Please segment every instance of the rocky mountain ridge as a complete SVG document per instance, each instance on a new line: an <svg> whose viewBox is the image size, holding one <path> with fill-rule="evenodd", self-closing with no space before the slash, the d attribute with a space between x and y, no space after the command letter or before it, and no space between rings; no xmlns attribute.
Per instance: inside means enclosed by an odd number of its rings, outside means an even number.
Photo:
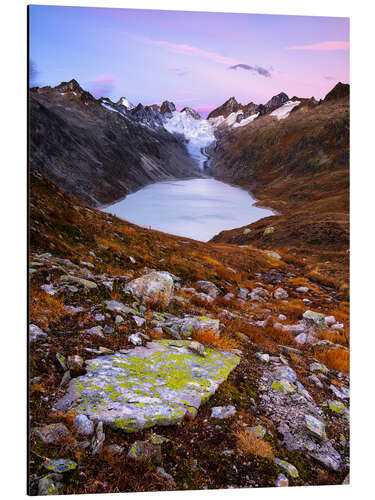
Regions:
<svg viewBox="0 0 375 500"><path fill-rule="evenodd" d="M72 80L54 87L32 88L29 93L30 143L29 155L31 166L66 190L92 206L109 204L150 183L168 179L183 178L200 175L197 162L188 154L184 137L169 133L163 126L163 114L151 107L139 105L131 109L120 103L116 104L105 98L95 99L90 93L83 90L76 81ZM162 111L166 111L167 103Z"/></svg>

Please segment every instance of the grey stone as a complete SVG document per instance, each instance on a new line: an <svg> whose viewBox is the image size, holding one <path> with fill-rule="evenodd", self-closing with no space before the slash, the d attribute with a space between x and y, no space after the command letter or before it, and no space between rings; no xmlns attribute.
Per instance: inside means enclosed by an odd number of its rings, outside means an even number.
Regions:
<svg viewBox="0 0 375 500"><path fill-rule="evenodd" d="M211 410L211 418L223 419L228 418L235 415L236 414L236 410L234 406L230 405L223 407L222 406L214 407Z"/></svg>
<svg viewBox="0 0 375 500"><path fill-rule="evenodd" d="M71 437L71 434L67 427L62 423L58 423L54 424L50 424L37 428L32 429L32 434L38 437L43 443L48 444L59 444L67 438Z"/></svg>
<svg viewBox="0 0 375 500"><path fill-rule="evenodd" d="M57 473L50 473L40 479L38 483L38 495L40 496L59 495L63 493L63 486L62 482L63 476Z"/></svg>
<svg viewBox="0 0 375 500"><path fill-rule="evenodd" d="M289 297L289 295L287 291L280 287L274 291L274 298L278 300L280 299L284 299Z"/></svg>
<svg viewBox="0 0 375 500"><path fill-rule="evenodd" d="M306 428L310 434L314 435L313 436L323 440L327 439L324 422L317 418L312 415L307 414L306 416L305 414L305 422Z"/></svg>
<svg viewBox="0 0 375 500"><path fill-rule="evenodd" d="M138 327L140 327L147 321L144 318L137 316L133 316L133 319Z"/></svg>
<svg viewBox="0 0 375 500"><path fill-rule="evenodd" d="M69 356L67 359L67 366L70 370L74 371L78 371L83 368L84 361L82 357L78 355L72 355L74 356Z"/></svg>
<svg viewBox="0 0 375 500"><path fill-rule="evenodd" d="M325 318L324 314L316 312L309 310L308 310L303 314L303 318L308 321L312 323L316 326L320 328L324 328L326 326L325 322Z"/></svg>
<svg viewBox="0 0 375 500"><path fill-rule="evenodd" d="M277 465L285 470L291 478L295 479L299 477L299 475L298 471L295 466L284 460L277 458L276 457L275 461Z"/></svg>
<svg viewBox="0 0 375 500"><path fill-rule="evenodd" d="M95 455L101 452L105 439L105 434L103 428L103 422L99 421L96 428L96 432L92 440L92 454Z"/></svg>
<svg viewBox="0 0 375 500"><path fill-rule="evenodd" d="M44 468L53 472L58 473L63 473L72 471L76 469L77 467L77 463L70 459L58 458L60 459L51 459L47 458L43 464Z"/></svg>
<svg viewBox="0 0 375 500"><path fill-rule="evenodd" d="M142 301L151 305L158 306L164 308L168 306L173 292L173 280L171 275L167 272L157 272L155 271L129 282L125 287L125 291L130 293L134 296L141 299Z"/></svg>
<svg viewBox="0 0 375 500"><path fill-rule="evenodd" d="M275 482L275 486L278 487L287 487L289 486L289 482L287 478L284 474L279 474Z"/></svg>
<svg viewBox="0 0 375 500"><path fill-rule="evenodd" d="M128 338L128 341L132 343L133 345L137 346L141 346L142 344L142 336L139 332L131 334Z"/></svg>
<svg viewBox="0 0 375 500"><path fill-rule="evenodd" d="M93 434L94 430L94 426L93 422L85 415L83 414L79 414L75 416L74 421L74 425L76 430L79 434L88 436Z"/></svg>
<svg viewBox="0 0 375 500"><path fill-rule="evenodd" d="M122 303L115 300L107 300L103 303L105 303L106 309L111 311L114 312L128 314L133 313L131 314L136 314L136 311L132 308L129 307Z"/></svg>
<svg viewBox="0 0 375 500"><path fill-rule="evenodd" d="M213 298L216 298L219 292L219 291L215 284L209 281L205 281L201 280L194 283L197 287L197 289L203 292Z"/></svg>
<svg viewBox="0 0 375 500"><path fill-rule="evenodd" d="M121 353L99 357L86 362L87 374L72 380L65 396L55 404L55 409L70 410L85 414L94 421L100 420L113 427L132 432L155 425L166 425L178 423L188 414L195 415L202 402L207 400L217 389L239 362L240 358L233 354L206 347L206 357L197 356L188 349L189 341L163 339L147 343L146 347L137 347Z"/></svg>
<svg viewBox="0 0 375 500"><path fill-rule="evenodd" d="M36 341L47 337L47 334L40 328L37 325L31 324L29 326L29 342L31 343Z"/></svg>

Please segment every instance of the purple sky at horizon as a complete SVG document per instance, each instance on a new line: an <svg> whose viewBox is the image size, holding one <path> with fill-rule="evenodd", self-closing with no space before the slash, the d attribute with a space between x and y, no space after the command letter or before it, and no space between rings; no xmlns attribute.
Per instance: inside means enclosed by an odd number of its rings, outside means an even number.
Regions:
<svg viewBox="0 0 375 500"><path fill-rule="evenodd" d="M116 102L123 95L134 103L153 104L168 100L175 102L178 109L189 106L197 110L204 116L232 96L244 104L250 102L263 103L282 90L291 96L323 98L338 81L349 83L349 19L345 18L169 11L76 7L32 6L29 12L30 26L30 58L35 65L36 73L31 80L33 85L56 85L74 78L96 97L109 97Z"/></svg>

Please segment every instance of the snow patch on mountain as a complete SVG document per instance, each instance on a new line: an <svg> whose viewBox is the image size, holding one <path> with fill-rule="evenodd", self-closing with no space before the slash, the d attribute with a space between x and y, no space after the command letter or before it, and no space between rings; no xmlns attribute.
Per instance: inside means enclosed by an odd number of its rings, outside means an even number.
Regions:
<svg viewBox="0 0 375 500"><path fill-rule="evenodd" d="M274 116L279 120L287 118L292 110L300 104L300 101L287 101L281 106L275 110L271 113L270 112L270 116Z"/></svg>
<svg viewBox="0 0 375 500"><path fill-rule="evenodd" d="M185 111L173 111L171 117L167 119L164 125L165 129L174 134L182 134L188 142L187 145L187 149L191 156L198 161L201 169L203 169L207 156L201 151L203 150L215 141L214 126L208 120L195 118Z"/></svg>
<svg viewBox="0 0 375 500"><path fill-rule="evenodd" d="M248 117L239 122L234 123L232 128L236 128L240 127L245 126L251 122L260 115L258 114L260 113L256 113L252 115L251 115Z"/></svg>
<svg viewBox="0 0 375 500"><path fill-rule="evenodd" d="M121 97L117 103L117 104L125 106L129 110L134 108L135 107L131 102L130 103L126 97Z"/></svg>

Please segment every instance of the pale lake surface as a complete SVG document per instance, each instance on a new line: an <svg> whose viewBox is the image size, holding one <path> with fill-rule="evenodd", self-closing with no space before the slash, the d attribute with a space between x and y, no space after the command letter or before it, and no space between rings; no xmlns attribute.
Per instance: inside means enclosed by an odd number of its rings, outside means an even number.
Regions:
<svg viewBox="0 0 375 500"><path fill-rule="evenodd" d="M145 187L134 193L129 195L123 200L105 208L107 212L141 226L202 241L207 241L223 230L232 229L246 225L273 214L271 210L256 207L252 205L255 201L246 191L211 178L169 181L156 183Z"/></svg>

